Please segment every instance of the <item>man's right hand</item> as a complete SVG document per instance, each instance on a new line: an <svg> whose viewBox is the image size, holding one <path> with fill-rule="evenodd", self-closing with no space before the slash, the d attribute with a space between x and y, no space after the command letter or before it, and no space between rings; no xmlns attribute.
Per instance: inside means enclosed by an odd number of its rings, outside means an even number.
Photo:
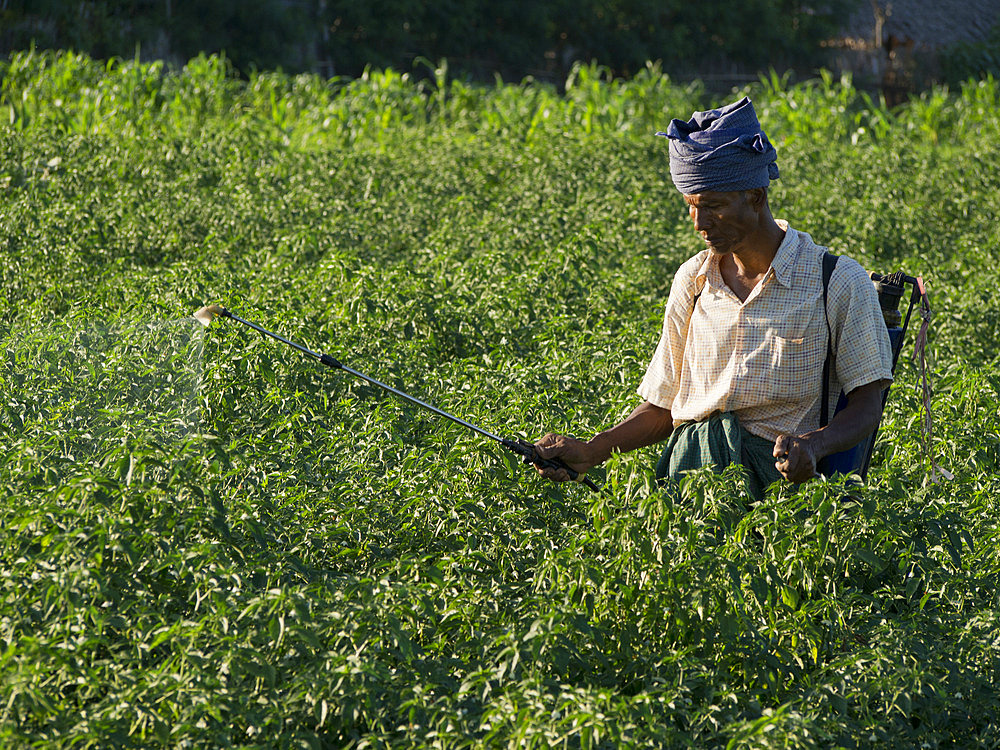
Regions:
<svg viewBox="0 0 1000 750"><path fill-rule="evenodd" d="M588 443L571 437L549 433L534 444L537 454L543 459L560 459L578 473L578 479L589 469L598 463L593 457ZM545 478L558 482L570 481L569 473L562 469L543 468L536 466L536 471Z"/></svg>
<svg viewBox="0 0 1000 750"><path fill-rule="evenodd" d="M589 441L582 441L571 437L549 433L534 444L540 458L551 459L557 458L567 464L581 476L589 469L603 463L615 452L626 452L657 443L667 438L672 430L672 418L669 410L646 401L636 407L628 417L617 425L596 435ZM540 469L536 465L536 470L544 477L557 482L570 481L569 474L564 470Z"/></svg>

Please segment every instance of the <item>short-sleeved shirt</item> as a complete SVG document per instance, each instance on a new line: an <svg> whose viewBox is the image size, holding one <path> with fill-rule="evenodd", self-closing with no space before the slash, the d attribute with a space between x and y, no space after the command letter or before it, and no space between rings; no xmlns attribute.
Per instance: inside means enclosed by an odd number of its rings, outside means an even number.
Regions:
<svg viewBox="0 0 1000 750"><path fill-rule="evenodd" d="M724 282L719 266L720 256L707 249L685 262L677 271L668 298L661 337L638 391L645 400L670 411L675 425L704 420L718 412L734 412L748 432L773 441L781 434L801 434L819 427L823 369L827 351L827 314L834 355L830 388L829 415L833 414L840 391L848 393L858 387L881 380L886 386L892 380L890 343L874 287L866 271L855 260L841 255L829 284L826 310L823 303L822 259L826 249L816 244L807 233L796 231L779 219L778 224L786 233L765 276L742 302Z"/></svg>

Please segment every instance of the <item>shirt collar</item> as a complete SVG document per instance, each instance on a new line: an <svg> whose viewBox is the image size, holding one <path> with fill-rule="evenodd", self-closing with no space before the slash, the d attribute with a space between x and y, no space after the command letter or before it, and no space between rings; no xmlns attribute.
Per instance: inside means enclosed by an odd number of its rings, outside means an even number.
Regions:
<svg viewBox="0 0 1000 750"><path fill-rule="evenodd" d="M794 263L798 254L799 233L788 226L788 222L777 218L776 223L786 233L772 261L771 267L778 282L789 289L792 285Z"/></svg>
<svg viewBox="0 0 1000 750"><path fill-rule="evenodd" d="M717 262L718 258L709 250L707 249L702 251L705 256L695 276L696 279L702 280L707 279L713 267L717 270Z"/></svg>

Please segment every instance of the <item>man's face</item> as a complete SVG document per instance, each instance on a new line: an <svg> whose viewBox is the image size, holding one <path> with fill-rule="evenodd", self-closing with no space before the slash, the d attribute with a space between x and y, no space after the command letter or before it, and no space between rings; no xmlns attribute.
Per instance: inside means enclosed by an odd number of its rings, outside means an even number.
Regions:
<svg viewBox="0 0 1000 750"><path fill-rule="evenodd" d="M751 198L753 194L749 191L720 192L714 191L708 191L700 193L684 195L695 230L701 235L709 249L714 253L727 254L737 250L743 242L758 226L758 213Z"/></svg>

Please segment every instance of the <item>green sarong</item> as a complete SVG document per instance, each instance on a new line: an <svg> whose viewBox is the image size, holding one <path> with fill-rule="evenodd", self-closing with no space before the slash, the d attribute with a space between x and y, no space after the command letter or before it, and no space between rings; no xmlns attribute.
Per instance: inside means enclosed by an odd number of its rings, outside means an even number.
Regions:
<svg viewBox="0 0 1000 750"><path fill-rule="evenodd" d="M775 481L782 478L774 465L773 442L752 434L742 427L734 413L728 412L713 415L706 421L683 424L672 432L656 467L656 476L660 481L667 477L679 482L683 472L711 465L718 471L733 463L742 464L746 471L751 495L756 499L762 499L766 488Z"/></svg>

